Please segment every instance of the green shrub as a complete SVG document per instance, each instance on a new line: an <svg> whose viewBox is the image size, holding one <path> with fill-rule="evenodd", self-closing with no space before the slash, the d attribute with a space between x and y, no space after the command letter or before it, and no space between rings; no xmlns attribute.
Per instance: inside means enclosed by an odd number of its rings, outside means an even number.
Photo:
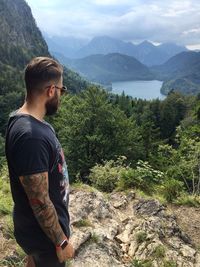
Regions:
<svg viewBox="0 0 200 267"><path fill-rule="evenodd" d="M183 194L180 197L179 196L175 202L175 204L179 205L183 205L191 207L198 207L196 208L200 207L200 196L195 195Z"/></svg>
<svg viewBox="0 0 200 267"><path fill-rule="evenodd" d="M173 179L169 179L165 181L160 188L160 190L165 199L169 202L172 202L180 196L184 189L184 185L183 182Z"/></svg>
<svg viewBox="0 0 200 267"><path fill-rule="evenodd" d="M117 161L112 160L104 162L104 165L100 165L98 164L93 167L89 176L89 180L91 181L93 186L94 186L98 189L105 192L112 192L116 187L121 176L121 172L127 169L125 168L127 167L123 166L124 157L120 157Z"/></svg>
<svg viewBox="0 0 200 267"><path fill-rule="evenodd" d="M147 234L144 232L142 231L136 234L136 240L138 244L140 244L144 242L147 238Z"/></svg>
<svg viewBox="0 0 200 267"><path fill-rule="evenodd" d="M11 196L9 180L8 176L8 172L6 167L3 167L0 174L0 215L11 215L12 210L13 206L13 201Z"/></svg>
<svg viewBox="0 0 200 267"><path fill-rule="evenodd" d="M128 168L125 169L121 170L120 177L119 182L118 180L117 187L121 190L126 190L132 188L140 188L142 183L142 181L141 176L140 178L136 169Z"/></svg>
<svg viewBox="0 0 200 267"><path fill-rule="evenodd" d="M141 160L139 160L137 164L137 165L136 169L132 169L129 167L121 171L121 176L119 181L118 182L118 187L123 190L126 189L124 190L131 188L136 188L141 190L149 194L152 194L154 190L154 186L161 183L162 182L164 177L164 173L158 170L153 169L149 163Z"/></svg>
<svg viewBox="0 0 200 267"><path fill-rule="evenodd" d="M157 259L164 258L165 256L165 247L162 245L158 245L154 250L152 254L153 257Z"/></svg>

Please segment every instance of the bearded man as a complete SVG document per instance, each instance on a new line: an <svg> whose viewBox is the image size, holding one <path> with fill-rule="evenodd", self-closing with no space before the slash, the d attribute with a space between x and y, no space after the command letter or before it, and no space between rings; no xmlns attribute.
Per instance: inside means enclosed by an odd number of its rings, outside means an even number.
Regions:
<svg viewBox="0 0 200 267"><path fill-rule="evenodd" d="M62 149L52 126L43 119L45 115L54 115L58 109L61 95L67 90L63 85L63 67L56 61L47 57L35 57L27 66L25 70L26 98L23 106L11 114L8 123L6 137L6 154L9 171L11 190L14 203L13 217L14 223L14 234L17 242L28 255L28 260L27 267L35 266L38 267L64 267L66 260L73 257L74 251L72 246L69 240L70 234L68 206L69 198L69 183L67 167Z"/></svg>

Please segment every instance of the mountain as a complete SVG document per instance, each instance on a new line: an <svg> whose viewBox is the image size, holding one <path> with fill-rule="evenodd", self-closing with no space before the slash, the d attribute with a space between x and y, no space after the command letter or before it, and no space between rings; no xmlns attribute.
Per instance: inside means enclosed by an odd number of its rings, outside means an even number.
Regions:
<svg viewBox="0 0 200 267"><path fill-rule="evenodd" d="M58 52L62 54L66 57L70 57L72 58L76 57L76 52L81 48L88 43L88 41L87 39L83 39L72 37L53 36L49 36L48 34L44 33L43 34L45 40L48 44L49 51L53 54L57 53Z"/></svg>
<svg viewBox="0 0 200 267"><path fill-rule="evenodd" d="M33 56L38 55L44 55L48 56L49 54L47 45L44 40L40 31L37 27L34 19L32 15L31 10L24 0L0 0L0 23L1 27L0 36L0 59L1 63L8 64L14 67L18 66L23 67Z"/></svg>
<svg viewBox="0 0 200 267"><path fill-rule="evenodd" d="M160 44L158 47L160 51L164 51L169 57L175 56L175 55L185 51L189 51L188 50L186 47L177 45L173 43L162 43L164 44Z"/></svg>
<svg viewBox="0 0 200 267"><path fill-rule="evenodd" d="M165 63L163 65L151 67L151 71L156 75L157 79L164 80L164 82L161 91L166 94L173 89L181 92L185 94L196 94L200 92L200 52L195 52L189 51L191 52L183 52L178 54L171 58Z"/></svg>
<svg viewBox="0 0 200 267"><path fill-rule="evenodd" d="M83 47L78 51L77 52L76 57L79 58L85 57L91 55L99 54L103 54L105 55L111 53L120 53L126 55L132 55L135 48L135 46L131 43L127 43L120 40L116 39L106 36L102 36L100 37L96 37L91 40L87 45Z"/></svg>
<svg viewBox="0 0 200 267"><path fill-rule="evenodd" d="M76 44L70 45L71 41L59 42L63 44L62 49L60 46L56 47L54 43L54 46L51 41L47 39L46 40L53 54L58 53L62 53L66 57L77 58L81 58L92 55L101 54L105 55L111 53L118 53L134 57L142 63L148 66L163 64L165 62L171 57L183 51L187 51L186 47L179 46L175 44L169 43L164 44L156 46L149 42L145 41L140 44L136 45L132 43L123 41L113 38L106 36L101 36L99 37L94 37L88 44L84 45L81 43L78 44L83 46L79 49L78 50ZM52 39L57 41L57 38Z"/></svg>
<svg viewBox="0 0 200 267"><path fill-rule="evenodd" d="M138 45L137 45L135 50L133 54L133 56L137 59L142 63L148 66L156 65L165 62L168 57L166 57L166 55L165 51L160 51L158 48L158 47L147 41L145 41Z"/></svg>
<svg viewBox="0 0 200 267"><path fill-rule="evenodd" d="M35 56L51 56L46 43L40 31L35 22L30 8L24 0L0 0L0 23L1 27L0 36L0 108L1 112L0 121L0 134L4 135L6 122L10 111L17 108L24 100L25 88L23 78L23 70L26 64ZM64 81L71 91L75 92L84 89L88 84L77 74L65 68L64 73Z"/></svg>
<svg viewBox="0 0 200 267"><path fill-rule="evenodd" d="M147 67L134 58L129 56L124 55L117 53L113 53L105 55L98 54L100 55L93 55L80 59L73 59L75 60L65 58L63 63L67 64L69 66L73 69L78 72L89 80L105 84L115 81L130 80L148 80L153 79L153 76Z"/></svg>

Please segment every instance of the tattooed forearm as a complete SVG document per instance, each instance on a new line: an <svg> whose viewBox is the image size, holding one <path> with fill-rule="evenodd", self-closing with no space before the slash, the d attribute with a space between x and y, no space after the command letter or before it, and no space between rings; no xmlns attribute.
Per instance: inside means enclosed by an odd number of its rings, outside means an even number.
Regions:
<svg viewBox="0 0 200 267"><path fill-rule="evenodd" d="M49 197L48 190L48 173L43 173L20 177L20 180L24 188L27 195L35 216L42 229L51 240L56 245L62 242L65 236L59 223L57 214L54 206L51 201Z"/></svg>

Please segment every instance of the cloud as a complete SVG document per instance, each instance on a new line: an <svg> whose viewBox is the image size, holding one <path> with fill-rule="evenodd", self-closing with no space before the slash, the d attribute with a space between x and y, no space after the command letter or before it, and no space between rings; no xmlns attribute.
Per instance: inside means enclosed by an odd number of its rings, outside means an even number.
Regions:
<svg viewBox="0 0 200 267"><path fill-rule="evenodd" d="M95 36L106 35L128 41L139 42L147 39L151 41L160 43L165 42L174 42L186 45L198 45L200 42L199 38L200 20L200 4L198 0L146 0L87 0L83 1L55 0L26 0L32 9L35 18L39 27L44 31L52 35L58 35L91 38Z"/></svg>

